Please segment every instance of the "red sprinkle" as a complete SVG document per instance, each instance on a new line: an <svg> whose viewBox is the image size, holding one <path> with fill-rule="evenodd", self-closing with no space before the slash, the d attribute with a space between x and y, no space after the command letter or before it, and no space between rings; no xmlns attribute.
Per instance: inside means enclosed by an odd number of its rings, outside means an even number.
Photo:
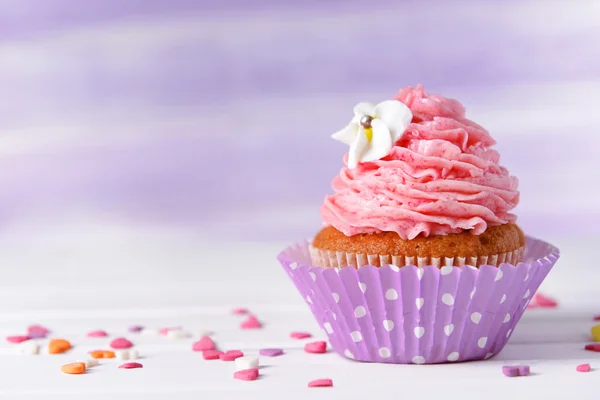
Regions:
<svg viewBox="0 0 600 400"><path fill-rule="evenodd" d="M21 343L30 339L30 337L25 335L16 335L14 336L7 336L6 339L8 342L17 344Z"/></svg>
<svg viewBox="0 0 600 400"><path fill-rule="evenodd" d="M192 349L194 351L216 350L216 348L215 344L211 338L207 336L203 336L200 340L194 343L193 342Z"/></svg>
<svg viewBox="0 0 600 400"><path fill-rule="evenodd" d="M600 321L600 315L596 315L594 318L594 321Z"/></svg>
<svg viewBox="0 0 600 400"><path fill-rule="evenodd" d="M588 344L585 346L585 350L597 352L600 352L600 343L594 343L592 344Z"/></svg>
<svg viewBox="0 0 600 400"><path fill-rule="evenodd" d="M254 369L241 370L234 373L234 378L240 380L249 381L253 381L257 379L259 375L259 370L256 368L252 368Z"/></svg>
<svg viewBox="0 0 600 400"><path fill-rule="evenodd" d="M555 300L548 296L546 296L540 293L536 293L534 296L533 302L538 306L542 308L554 308L558 307L558 303Z"/></svg>
<svg viewBox="0 0 600 400"><path fill-rule="evenodd" d="M117 338L113 340L112 340L110 344L110 347L116 349L128 349L132 347L133 347L133 343L127 339L125 338Z"/></svg>
<svg viewBox="0 0 600 400"><path fill-rule="evenodd" d="M316 387L332 387L333 385L333 383L331 379L317 379L309 382L308 385L309 388Z"/></svg>
<svg viewBox="0 0 600 400"><path fill-rule="evenodd" d="M232 361L236 360L236 359L244 356L243 352L239 350L230 350L226 352L221 354L220 354L219 358L223 361Z"/></svg>
<svg viewBox="0 0 600 400"><path fill-rule="evenodd" d="M220 358L221 354L223 354L222 352L214 350L206 350L202 352L203 359L208 360L216 360Z"/></svg>
<svg viewBox="0 0 600 400"><path fill-rule="evenodd" d="M291 338L298 339L303 339L312 337L312 334L311 334L307 332L292 332L290 335Z"/></svg>
<svg viewBox="0 0 600 400"><path fill-rule="evenodd" d="M245 315L249 313L249 310L245 308L235 308L232 310L232 314L235 315Z"/></svg>
<svg viewBox="0 0 600 400"><path fill-rule="evenodd" d="M258 329L262 327L262 325L258 319L255 316L251 315L245 320L240 325L241 329Z"/></svg>
<svg viewBox="0 0 600 400"><path fill-rule="evenodd" d="M109 334L105 331L101 330L95 330L97 331L92 331L87 333L87 337L107 337L108 335Z"/></svg>
<svg viewBox="0 0 600 400"><path fill-rule="evenodd" d="M135 362L127 362L129 363L125 363L119 366L118 368L127 369L143 368L143 365L139 363Z"/></svg>
<svg viewBox="0 0 600 400"><path fill-rule="evenodd" d="M581 364L576 367L576 371L581 372L590 372L591 369L590 364Z"/></svg>
<svg viewBox="0 0 600 400"><path fill-rule="evenodd" d="M304 348L305 352L309 353L320 354L325 353L326 351L327 345L325 341L314 341L316 342L307 343Z"/></svg>

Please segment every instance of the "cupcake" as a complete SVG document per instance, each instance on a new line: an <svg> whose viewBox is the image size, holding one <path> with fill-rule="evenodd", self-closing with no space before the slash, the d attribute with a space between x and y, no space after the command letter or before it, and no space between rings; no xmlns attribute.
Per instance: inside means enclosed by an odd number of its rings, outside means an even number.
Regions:
<svg viewBox="0 0 600 400"><path fill-rule="evenodd" d="M465 109L458 101L426 93L423 87L402 89L394 98L377 104L359 103L349 124L331 137L349 145L349 150L344 159L346 165L333 180L333 193L326 196L321 209L323 227L312 240L296 244L283 251L278 258L311 309L320 326L325 330L335 351L349 358L362 361L423 364L487 359L498 353L508 340L531 298L558 258L558 249L542 241L525 236L511 211L519 202L518 180L499 164L499 154L492 147L496 142L484 128L465 117Z"/></svg>

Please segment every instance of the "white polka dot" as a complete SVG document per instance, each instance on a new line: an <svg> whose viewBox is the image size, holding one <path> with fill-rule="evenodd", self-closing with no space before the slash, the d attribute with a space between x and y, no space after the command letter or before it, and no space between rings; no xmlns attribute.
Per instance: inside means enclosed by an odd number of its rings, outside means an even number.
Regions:
<svg viewBox="0 0 600 400"><path fill-rule="evenodd" d="M503 323L505 323L509 322L511 318L510 313L507 313L505 316L504 321L503 319Z"/></svg>
<svg viewBox="0 0 600 400"><path fill-rule="evenodd" d="M471 300L474 296L476 292L476 288L474 288L470 294L470 295Z"/></svg>
<svg viewBox="0 0 600 400"><path fill-rule="evenodd" d="M357 306L354 311L354 315L358 318L361 318L365 316L366 314L366 309L362 306Z"/></svg>
<svg viewBox="0 0 600 400"><path fill-rule="evenodd" d="M333 330L331 324L327 322L325 322L324 325L324 327L326 331L328 334L332 334L333 332Z"/></svg>
<svg viewBox="0 0 600 400"><path fill-rule="evenodd" d="M315 273L311 272L309 272L310 275L314 282L315 280L316 282L316 278L317 278Z"/></svg>
<svg viewBox="0 0 600 400"><path fill-rule="evenodd" d="M485 359L488 359L490 358L495 354L490 352L486 354Z"/></svg>
<svg viewBox="0 0 600 400"><path fill-rule="evenodd" d="M332 316L334 320L337 320L337 315L334 313L332 313Z"/></svg>
<svg viewBox="0 0 600 400"><path fill-rule="evenodd" d="M358 342L362 341L363 338L361 333L358 331L354 331L350 333L352 334L351 335L352 339L354 342Z"/></svg>
<svg viewBox="0 0 600 400"><path fill-rule="evenodd" d="M338 303L340 299L339 294L335 292L332 293L333 300L334 298L335 303Z"/></svg>
<svg viewBox="0 0 600 400"><path fill-rule="evenodd" d="M389 349L385 347L381 347L379 350L379 353L380 357L385 359L390 357L391 353Z"/></svg>
<svg viewBox="0 0 600 400"><path fill-rule="evenodd" d="M412 362L415 364L424 364L425 362L425 358L422 356L416 356L412 358Z"/></svg>
<svg viewBox="0 0 600 400"><path fill-rule="evenodd" d="M449 306L452 306L454 303L454 298L451 293L446 293L444 294L443 294L441 299L443 303Z"/></svg>
<svg viewBox="0 0 600 400"><path fill-rule="evenodd" d="M297 264L296 262L292 262L291 264L290 262L290 267L293 271L294 270L297 268Z"/></svg>
<svg viewBox="0 0 600 400"><path fill-rule="evenodd" d="M506 334L507 339L511 334L512 332L512 329L509 329Z"/></svg>
<svg viewBox="0 0 600 400"><path fill-rule="evenodd" d="M446 275L450 274L453 270L453 267L451 266L445 266L441 268L440 271L442 275Z"/></svg>
<svg viewBox="0 0 600 400"><path fill-rule="evenodd" d="M503 271L499 269L498 268L497 276L496 274L495 281L498 281L502 279L503 275Z"/></svg>
<svg viewBox="0 0 600 400"><path fill-rule="evenodd" d="M481 337L478 341L477 343L479 348L484 348L487 342L488 337Z"/></svg>
<svg viewBox="0 0 600 400"><path fill-rule="evenodd" d="M425 270L424 272L424 268L417 268L417 275L419 280L421 280L423 277Z"/></svg>
<svg viewBox="0 0 600 400"><path fill-rule="evenodd" d="M444 333L447 335L445 336L450 336L454 329L454 325L453 324L449 324L445 326L444 327Z"/></svg>
<svg viewBox="0 0 600 400"><path fill-rule="evenodd" d="M528 289L525 293L523 297L524 299L529 297L530 295L530 290Z"/></svg>
<svg viewBox="0 0 600 400"><path fill-rule="evenodd" d="M390 320L384 320L383 323L384 328L389 332L390 331L394 328L394 321Z"/></svg>
<svg viewBox="0 0 600 400"><path fill-rule="evenodd" d="M477 312L475 312L471 314L471 318L472 322L476 323L477 324L479 323L482 317L481 313Z"/></svg>
<svg viewBox="0 0 600 400"><path fill-rule="evenodd" d="M452 362L454 361L457 361L459 358L459 353L457 352L452 352L448 355L447 360Z"/></svg>
<svg viewBox="0 0 600 400"><path fill-rule="evenodd" d="M307 295L306 300L309 304L313 304L312 300L309 295L308 297Z"/></svg>
<svg viewBox="0 0 600 400"><path fill-rule="evenodd" d="M367 287L365 283L359 282L358 284L360 289L364 294L367 289Z"/></svg>
<svg viewBox="0 0 600 400"><path fill-rule="evenodd" d="M353 359L355 358L353 354L350 350L348 350L348 349L344 351L344 355L348 358Z"/></svg>
<svg viewBox="0 0 600 400"><path fill-rule="evenodd" d="M400 270L400 268L398 266L391 264L389 266L391 270L395 272L399 272Z"/></svg>
<svg viewBox="0 0 600 400"><path fill-rule="evenodd" d="M421 338L424 335L425 331L424 327L415 327L414 329L414 333L417 338Z"/></svg>
<svg viewBox="0 0 600 400"><path fill-rule="evenodd" d="M396 290L392 288L386 291L385 296L387 300L395 300L398 298L398 294Z"/></svg>
<svg viewBox="0 0 600 400"><path fill-rule="evenodd" d="M420 310L424 303L424 298L417 298L415 302L418 309Z"/></svg>
<svg viewBox="0 0 600 400"><path fill-rule="evenodd" d="M500 304L501 304L505 302L507 297L506 294L503 294L502 299L501 297Z"/></svg>

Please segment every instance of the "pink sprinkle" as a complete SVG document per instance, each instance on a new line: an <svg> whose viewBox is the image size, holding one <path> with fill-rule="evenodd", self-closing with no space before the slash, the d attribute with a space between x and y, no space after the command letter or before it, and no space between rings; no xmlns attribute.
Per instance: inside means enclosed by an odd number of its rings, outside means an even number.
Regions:
<svg viewBox="0 0 600 400"><path fill-rule="evenodd" d="M320 354L325 353L327 345L325 341L314 341L316 342L307 343L304 348L306 353Z"/></svg>
<svg viewBox="0 0 600 400"><path fill-rule="evenodd" d="M269 357L275 357L284 354L284 352L282 349L276 348L266 348L260 350L259 353L261 355Z"/></svg>
<svg viewBox="0 0 600 400"><path fill-rule="evenodd" d="M312 334L311 334L307 332L292 332L290 335L291 338L298 339L303 339L312 337Z"/></svg>
<svg viewBox="0 0 600 400"><path fill-rule="evenodd" d="M223 361L232 361L236 360L236 359L244 356L243 352L242 352L238 350L230 350L226 352L221 354L220 354L219 358Z"/></svg>
<svg viewBox="0 0 600 400"><path fill-rule="evenodd" d="M127 369L143 368L143 366L141 363L133 362L127 362L129 363L125 363L119 366L118 368Z"/></svg>
<svg viewBox="0 0 600 400"><path fill-rule="evenodd" d="M114 349L128 349L132 347L133 347L133 343L127 339L125 338L116 338L110 342L110 347Z"/></svg>
<svg viewBox="0 0 600 400"><path fill-rule="evenodd" d="M546 296L540 293L536 293L533 300L536 304L538 306L542 308L554 308L558 307L558 303L555 300L548 296Z"/></svg>
<svg viewBox="0 0 600 400"><path fill-rule="evenodd" d="M193 342L192 349L194 351L216 350L216 348L215 344L211 338L207 336L203 336L200 340L194 343Z"/></svg>
<svg viewBox="0 0 600 400"><path fill-rule="evenodd" d="M588 344L585 346L585 350L589 351L600 352L600 343L594 343L592 344Z"/></svg>
<svg viewBox="0 0 600 400"><path fill-rule="evenodd" d="M594 321L600 321L600 315L596 315L594 318Z"/></svg>
<svg viewBox="0 0 600 400"><path fill-rule="evenodd" d="M36 325L31 325L27 328L28 334L29 337L34 338L41 338L45 337L49 332L50 334L50 330L49 330L43 326L38 324L34 324Z"/></svg>
<svg viewBox="0 0 600 400"><path fill-rule="evenodd" d="M107 337L108 335L109 334L105 331L101 330L97 330L95 331L91 331L87 333L87 337Z"/></svg>
<svg viewBox="0 0 600 400"><path fill-rule="evenodd" d="M508 377L526 376L530 375L530 367L527 365L520 365L518 366L503 366L502 369L503 374Z"/></svg>
<svg viewBox="0 0 600 400"><path fill-rule="evenodd" d="M21 343L30 339L30 337L25 335L16 335L14 336L7 336L6 339L8 342L17 344Z"/></svg>
<svg viewBox="0 0 600 400"><path fill-rule="evenodd" d="M309 388L318 387L332 387L333 385L333 383L331 379L317 379L309 382L308 385Z"/></svg>
<svg viewBox="0 0 600 400"><path fill-rule="evenodd" d="M171 327L169 328L162 328L159 330L159 334L162 335L166 336L167 335L169 331L174 331L183 329L180 327Z"/></svg>
<svg viewBox="0 0 600 400"><path fill-rule="evenodd" d="M590 372L591 369L590 364L581 364L576 367L576 371L581 372Z"/></svg>
<svg viewBox="0 0 600 400"><path fill-rule="evenodd" d="M240 325L241 329L258 329L262 327L262 325L258 319L255 316L251 315L245 320Z"/></svg>
<svg viewBox="0 0 600 400"><path fill-rule="evenodd" d="M241 370L234 373L234 378L240 380L249 381L253 381L257 379L259 375L259 370L256 368L252 368L254 369Z"/></svg>
<svg viewBox="0 0 600 400"><path fill-rule="evenodd" d="M128 327L128 331L132 333L137 333L142 331L143 330L143 326L135 325Z"/></svg>
<svg viewBox="0 0 600 400"><path fill-rule="evenodd" d="M220 358L221 354L223 354L222 352L214 350L206 350L202 352L202 355L205 360L216 360Z"/></svg>
<svg viewBox="0 0 600 400"><path fill-rule="evenodd" d="M245 308L235 308L232 310L232 314L235 315L245 315L249 313L249 310Z"/></svg>

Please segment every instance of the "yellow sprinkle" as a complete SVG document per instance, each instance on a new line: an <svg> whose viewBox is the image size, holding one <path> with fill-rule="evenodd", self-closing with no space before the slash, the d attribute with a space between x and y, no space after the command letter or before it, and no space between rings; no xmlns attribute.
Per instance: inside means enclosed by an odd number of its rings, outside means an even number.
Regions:
<svg viewBox="0 0 600 400"><path fill-rule="evenodd" d="M595 342L600 342L600 325L596 325L591 328L591 334Z"/></svg>
<svg viewBox="0 0 600 400"><path fill-rule="evenodd" d="M365 134L369 142L371 141L373 136L373 132L372 128L364 128Z"/></svg>

